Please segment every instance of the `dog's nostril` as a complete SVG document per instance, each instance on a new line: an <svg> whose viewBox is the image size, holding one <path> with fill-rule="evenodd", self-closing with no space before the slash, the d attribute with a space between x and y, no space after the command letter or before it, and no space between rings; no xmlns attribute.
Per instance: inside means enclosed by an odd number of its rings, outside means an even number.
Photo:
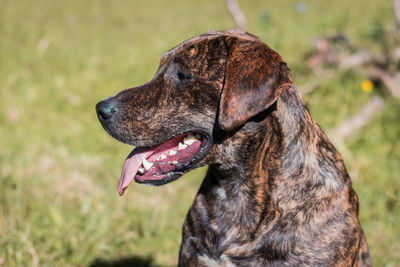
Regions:
<svg viewBox="0 0 400 267"><path fill-rule="evenodd" d="M100 119L104 120L108 120L112 118L113 116L117 111L113 102L112 101L104 100L102 101L100 101L96 106L96 111Z"/></svg>

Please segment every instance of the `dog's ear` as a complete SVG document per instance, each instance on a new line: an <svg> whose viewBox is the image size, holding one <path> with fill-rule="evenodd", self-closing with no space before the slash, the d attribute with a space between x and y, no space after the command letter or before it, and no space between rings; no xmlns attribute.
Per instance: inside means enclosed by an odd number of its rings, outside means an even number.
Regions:
<svg viewBox="0 0 400 267"><path fill-rule="evenodd" d="M218 121L222 130L227 131L232 131L255 115L265 110L276 101L281 92L292 85L292 80L290 71L279 55L259 40L251 40L232 37L227 37L225 40L228 51L228 59L226 64L225 77L225 81L220 100Z"/></svg>

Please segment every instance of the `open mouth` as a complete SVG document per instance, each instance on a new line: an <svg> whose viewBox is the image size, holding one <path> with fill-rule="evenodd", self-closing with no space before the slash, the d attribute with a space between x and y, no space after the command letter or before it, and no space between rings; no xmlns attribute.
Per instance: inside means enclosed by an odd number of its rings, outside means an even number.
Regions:
<svg viewBox="0 0 400 267"><path fill-rule="evenodd" d="M199 133L185 133L168 140L162 144L149 148L135 148L128 156L124 164L119 182L118 189L120 195L123 195L124 191L133 180L139 183L158 185L162 185L175 180L191 169L208 153L210 146L209 138Z"/></svg>

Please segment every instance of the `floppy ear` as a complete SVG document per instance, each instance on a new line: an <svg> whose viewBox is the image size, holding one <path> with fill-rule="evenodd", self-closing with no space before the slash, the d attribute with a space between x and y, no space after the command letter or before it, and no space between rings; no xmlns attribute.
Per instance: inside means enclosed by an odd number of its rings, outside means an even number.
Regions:
<svg viewBox="0 0 400 267"><path fill-rule="evenodd" d="M292 85L292 80L290 71L279 55L259 40L250 40L237 38L227 37L226 42L229 51L225 74L225 81L220 100L218 121L221 128L225 131L231 131L243 124L249 119L259 113L265 110L276 101L281 92Z"/></svg>

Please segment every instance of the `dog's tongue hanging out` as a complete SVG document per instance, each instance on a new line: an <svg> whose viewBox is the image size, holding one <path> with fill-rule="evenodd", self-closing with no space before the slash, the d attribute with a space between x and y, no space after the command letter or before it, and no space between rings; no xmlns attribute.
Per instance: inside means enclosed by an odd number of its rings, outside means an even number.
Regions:
<svg viewBox="0 0 400 267"><path fill-rule="evenodd" d="M134 153L138 151L135 148L130 154L125 161L119 181L118 190L121 197L124 192L124 191L132 181L136 175L139 169L143 162L143 159L150 154L151 154L151 151L149 151L136 153Z"/></svg>
<svg viewBox="0 0 400 267"><path fill-rule="evenodd" d="M155 147L143 150L139 148L134 149L129 155L125 161L119 182L118 189L120 195L123 195L124 191L133 180L134 179L140 183L149 183L158 181L169 177L174 170L185 165L193 159L201 147L201 135L183 134L169 140L162 144Z"/></svg>

